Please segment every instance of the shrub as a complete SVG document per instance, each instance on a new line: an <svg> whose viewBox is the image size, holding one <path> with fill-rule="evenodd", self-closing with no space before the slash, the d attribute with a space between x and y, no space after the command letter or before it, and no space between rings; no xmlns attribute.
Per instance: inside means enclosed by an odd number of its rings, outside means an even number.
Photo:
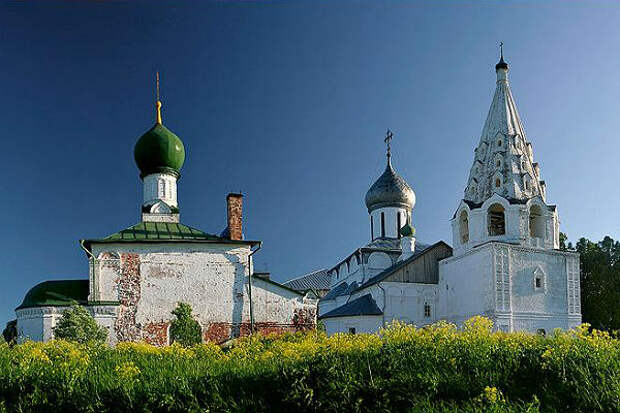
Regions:
<svg viewBox="0 0 620 413"><path fill-rule="evenodd" d="M107 331L105 327L99 326L95 320L85 308L77 304L73 304L70 308L64 311L59 321L53 329L55 338L62 339L79 343L104 343L107 337Z"/></svg>
<svg viewBox="0 0 620 413"><path fill-rule="evenodd" d="M397 322L377 334L339 334L328 337L320 332L245 337L238 340L224 353L213 342L186 348L177 343L159 348L143 343L120 343L114 348L56 341L45 343L26 342L12 347L0 342L0 411L143 412L185 411L238 412L366 412L507 412L617 412L620 404L620 340L586 325L569 332L558 331L545 337L523 333L492 332L488 320L476 317L461 330L446 322L420 328Z"/></svg>
<svg viewBox="0 0 620 413"><path fill-rule="evenodd" d="M190 347L202 343L202 337L201 328L198 322L192 318L192 309L190 305L181 301L171 313L176 316L176 319L172 321L170 329L171 342L179 344L186 347Z"/></svg>

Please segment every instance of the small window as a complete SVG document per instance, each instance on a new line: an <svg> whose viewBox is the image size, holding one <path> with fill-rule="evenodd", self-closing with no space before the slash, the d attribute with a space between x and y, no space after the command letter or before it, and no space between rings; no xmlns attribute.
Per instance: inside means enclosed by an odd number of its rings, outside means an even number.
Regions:
<svg viewBox="0 0 620 413"><path fill-rule="evenodd" d="M542 279L540 277L536 277L535 280L535 286L537 289L542 288Z"/></svg>
<svg viewBox="0 0 620 413"><path fill-rule="evenodd" d="M354 327L349 327L348 330L349 334L355 335L356 333L356 328Z"/></svg>
<svg viewBox="0 0 620 413"><path fill-rule="evenodd" d="M497 188L501 187L501 182L500 178L496 178L495 183L495 187Z"/></svg>
<svg viewBox="0 0 620 413"><path fill-rule="evenodd" d="M521 169L524 170L526 169L526 166L525 161L522 161L521 164Z"/></svg>
<svg viewBox="0 0 620 413"><path fill-rule="evenodd" d="M397 229L396 227L397 237L400 238L401 238L401 232L400 234L401 224L401 213L399 212L397 212Z"/></svg>
<svg viewBox="0 0 620 413"><path fill-rule="evenodd" d="M500 140L502 139L498 140L497 145L498 147L502 147L502 140Z"/></svg>
<svg viewBox="0 0 620 413"><path fill-rule="evenodd" d="M374 218L371 214L370 220L371 226L371 240L374 240Z"/></svg>
<svg viewBox="0 0 620 413"><path fill-rule="evenodd" d="M527 190L531 189L529 187L529 181L526 180L525 183L525 189Z"/></svg>
<svg viewBox="0 0 620 413"><path fill-rule="evenodd" d="M431 308L430 304L426 303L424 305L424 317L429 318L431 317Z"/></svg>
<svg viewBox="0 0 620 413"><path fill-rule="evenodd" d="M163 179L159 179L161 180L158 180L158 198L164 198L165 196L165 182Z"/></svg>
<svg viewBox="0 0 620 413"><path fill-rule="evenodd" d="M384 212L381 212L381 237L384 238L385 236L385 216Z"/></svg>

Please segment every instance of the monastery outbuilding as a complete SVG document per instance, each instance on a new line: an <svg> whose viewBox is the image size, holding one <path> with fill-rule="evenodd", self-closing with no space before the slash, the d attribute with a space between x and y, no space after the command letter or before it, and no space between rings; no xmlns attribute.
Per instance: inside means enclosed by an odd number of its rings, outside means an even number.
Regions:
<svg viewBox="0 0 620 413"><path fill-rule="evenodd" d="M145 341L159 346L169 343L169 327L173 316L170 312L182 301L190 304L202 329L205 340L221 342L255 331L296 331L316 328L316 299L263 277L253 277L252 256L260 248L261 242L244 239L242 221L242 195L234 193L227 195L227 227L221 235L212 235L181 223L177 194L177 182L186 156L182 140L163 125L161 117L161 102L157 99L157 122L136 143L134 154L143 184L142 219L139 223L103 238L82 240L80 244L89 260L89 280L60 280L46 281L33 287L16 310L18 339L48 340L53 338L53 328L66 307L76 302L86 307L100 324L108 328L108 342L113 344L119 341Z"/></svg>
<svg viewBox="0 0 620 413"><path fill-rule="evenodd" d="M365 197L369 215L371 241L353 252L329 270L331 290L319 303L319 317L329 334L340 332L374 332L392 321L397 320L422 326L442 319L459 324L475 315L488 316L499 330L545 333L557 328L568 329L581 324L579 254L559 250L559 220L556 206L547 203L545 181L541 180L539 164L534 161L532 146L527 139L508 82L508 66L502 55L496 67L496 90L474 157L464 194L452 219L453 248L441 241L430 245L416 242L415 231L411 223L415 197L412 189L392 167L389 144L392 134L388 131L387 165L385 171L371 187Z"/></svg>

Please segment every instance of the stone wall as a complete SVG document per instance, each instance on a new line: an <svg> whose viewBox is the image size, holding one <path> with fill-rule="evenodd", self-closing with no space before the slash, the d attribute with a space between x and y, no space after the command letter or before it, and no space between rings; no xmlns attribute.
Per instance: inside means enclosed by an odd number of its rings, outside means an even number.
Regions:
<svg viewBox="0 0 620 413"><path fill-rule="evenodd" d="M101 244L93 246L93 253L98 257L94 279L100 290L96 293L101 301L118 301L118 316L114 324L113 341L132 341L143 340L158 345L167 344L169 326L174 317L171 312L180 301L191 305L196 319L201 325L205 339L220 342L250 333L250 295L248 279L248 265L250 248L246 245L205 243L187 244L163 243L159 244ZM255 330L266 332L296 331L315 328L316 322L316 300L306 299L297 293L270 281L252 277L252 296ZM117 265L112 264L112 260L117 260Z"/></svg>

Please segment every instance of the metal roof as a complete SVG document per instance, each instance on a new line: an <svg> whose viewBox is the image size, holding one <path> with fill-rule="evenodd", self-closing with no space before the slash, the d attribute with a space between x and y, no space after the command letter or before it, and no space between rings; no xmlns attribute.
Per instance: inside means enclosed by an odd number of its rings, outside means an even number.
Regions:
<svg viewBox="0 0 620 413"><path fill-rule="evenodd" d="M446 244L449 248L449 245L442 241L440 241L432 245L426 245L422 244L424 248L416 248L416 249L413 255L405 260L400 261L376 275L372 277L364 283L350 293L358 291L375 284L383 280L392 274L397 270L401 268L419 257L424 254L432 248L440 244Z"/></svg>
<svg viewBox="0 0 620 413"><path fill-rule="evenodd" d="M328 290L330 287L330 277L326 269L322 269L298 277L285 282L282 284L288 287L298 291L319 290Z"/></svg>
<svg viewBox="0 0 620 413"><path fill-rule="evenodd" d="M339 296L344 294L344 292L348 289L348 285L346 282L342 282L335 287L330 290L328 294L324 296L321 300L327 300L334 299Z"/></svg>
<svg viewBox="0 0 620 413"><path fill-rule="evenodd" d="M347 303L319 317L321 319L335 317L353 316L374 315L382 315L383 313L369 293L365 295Z"/></svg>
<svg viewBox="0 0 620 413"><path fill-rule="evenodd" d="M75 280L54 280L42 282L36 285L27 292L22 303L17 309L48 306L69 306L75 303L83 305L87 303L89 292L89 279L77 279Z"/></svg>
<svg viewBox="0 0 620 413"><path fill-rule="evenodd" d="M391 164L389 155L386 168L382 175L376 180L368 191L365 197L365 202L369 212L382 207L392 206L405 208L410 211L415 203L415 195L412 189L406 181L399 175L395 172Z"/></svg>
<svg viewBox="0 0 620 413"><path fill-rule="evenodd" d="M141 222L137 224L110 235L102 239L95 239L85 240L84 243L87 247L93 243L142 242L217 242L226 243L249 244L253 245L259 243L259 241L232 240L207 233L180 223L160 222Z"/></svg>

